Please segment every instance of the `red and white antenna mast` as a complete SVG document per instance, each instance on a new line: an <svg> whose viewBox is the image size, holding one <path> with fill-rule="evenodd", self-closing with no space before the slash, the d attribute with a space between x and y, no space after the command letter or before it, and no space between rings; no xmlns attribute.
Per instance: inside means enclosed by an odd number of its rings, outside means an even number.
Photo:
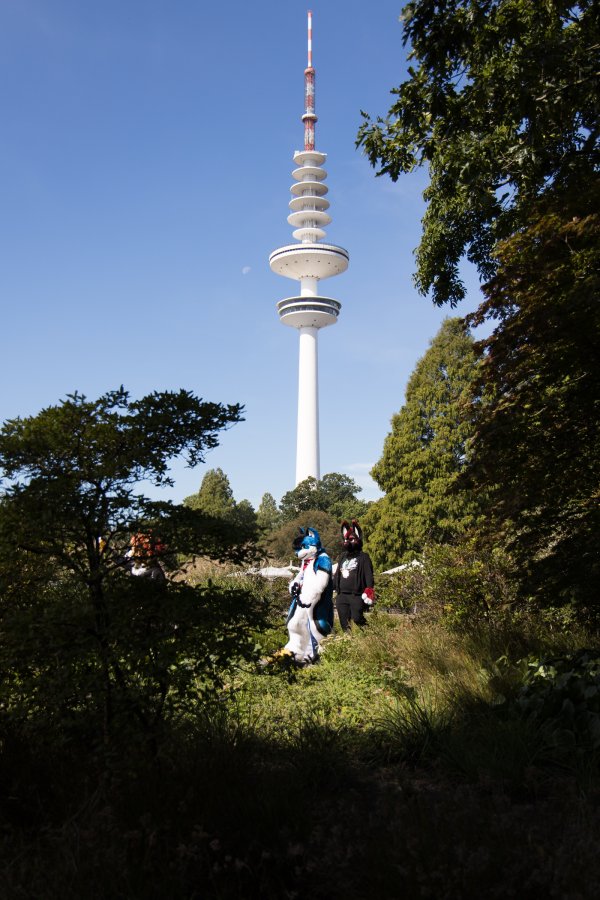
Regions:
<svg viewBox="0 0 600 900"><path fill-rule="evenodd" d="M305 111L302 117L304 124L304 150L315 150L315 125L317 118L315 111L315 71L312 65L312 13L309 9L308 14L308 56L307 67L305 70Z"/></svg>

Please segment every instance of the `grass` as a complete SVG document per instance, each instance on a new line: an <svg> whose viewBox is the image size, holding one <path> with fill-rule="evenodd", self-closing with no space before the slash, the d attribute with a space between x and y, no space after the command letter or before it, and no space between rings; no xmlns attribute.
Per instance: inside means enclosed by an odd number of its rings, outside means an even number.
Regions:
<svg viewBox="0 0 600 900"><path fill-rule="evenodd" d="M441 623L373 612L368 627L347 636L337 632L324 642L321 663L306 669L246 666L219 699L168 735L158 760L142 759L121 748L110 771L95 769L95 757L83 743L57 747L25 746L5 728L1 773L0 850L5 876L0 893L2 900L107 900L112 897L133 900L298 900L436 898L592 898L600 878L597 844L600 833L598 761L593 753L570 761L554 759L542 728L516 714L511 702L523 680L523 657L582 646L586 638L506 625L460 633L449 632ZM280 610L263 640L263 653L274 649L286 640Z"/></svg>

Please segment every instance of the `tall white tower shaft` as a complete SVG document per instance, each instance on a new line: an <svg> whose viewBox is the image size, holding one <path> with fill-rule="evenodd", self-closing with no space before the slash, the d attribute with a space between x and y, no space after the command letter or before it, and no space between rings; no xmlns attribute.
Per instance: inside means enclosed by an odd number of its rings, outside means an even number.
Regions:
<svg viewBox="0 0 600 900"><path fill-rule="evenodd" d="M269 259L271 269L278 274L300 282L300 295L281 300L277 305L281 323L299 329L299 373L296 468L296 485L310 476L320 480L318 384L318 330L336 323L341 307L339 301L319 295L319 281L344 272L348 268L349 254L344 248L320 242L325 236L324 226L332 221L326 211L330 205L325 196L328 191L325 181L328 173L322 168L327 155L315 150L315 72L312 66L312 14L308 11L308 64L305 75L304 150L294 152L296 167L292 173L295 182L290 189L293 196L289 204L291 211L287 222L295 228L292 235L299 243L283 246L272 252Z"/></svg>
<svg viewBox="0 0 600 900"><path fill-rule="evenodd" d="M310 476L320 480L319 442L318 376L318 328L310 326L299 328L299 372L296 465L296 485Z"/></svg>

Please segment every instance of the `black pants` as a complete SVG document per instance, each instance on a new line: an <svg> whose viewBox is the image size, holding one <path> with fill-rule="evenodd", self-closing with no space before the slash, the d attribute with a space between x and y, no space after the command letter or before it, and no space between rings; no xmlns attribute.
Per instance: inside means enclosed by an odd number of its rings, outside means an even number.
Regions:
<svg viewBox="0 0 600 900"><path fill-rule="evenodd" d="M363 614L364 602L361 595L341 593L337 595L336 606L341 627L345 631L350 631L350 621L359 626L363 626L367 624Z"/></svg>

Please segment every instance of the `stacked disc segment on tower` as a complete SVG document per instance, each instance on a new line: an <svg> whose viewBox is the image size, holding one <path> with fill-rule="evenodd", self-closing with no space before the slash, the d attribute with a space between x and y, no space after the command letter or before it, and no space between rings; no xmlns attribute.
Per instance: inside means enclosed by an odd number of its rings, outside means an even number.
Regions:
<svg viewBox="0 0 600 900"><path fill-rule="evenodd" d="M284 246L272 252L269 258L271 269L278 274L300 282L300 296L290 297L280 301L277 306L281 321L285 324L294 327L310 326L320 328L335 323L341 307L340 302L330 297L318 296L318 281L342 273L347 269L349 258L348 252L340 247L319 241L326 236L324 227L332 221L326 211L330 205L325 196L328 191L325 181L327 174L322 166L327 155L310 149L294 153L294 161L299 166L291 173L296 182L291 186L292 199L289 204L291 211L287 222L294 227L293 236L300 243Z"/></svg>

